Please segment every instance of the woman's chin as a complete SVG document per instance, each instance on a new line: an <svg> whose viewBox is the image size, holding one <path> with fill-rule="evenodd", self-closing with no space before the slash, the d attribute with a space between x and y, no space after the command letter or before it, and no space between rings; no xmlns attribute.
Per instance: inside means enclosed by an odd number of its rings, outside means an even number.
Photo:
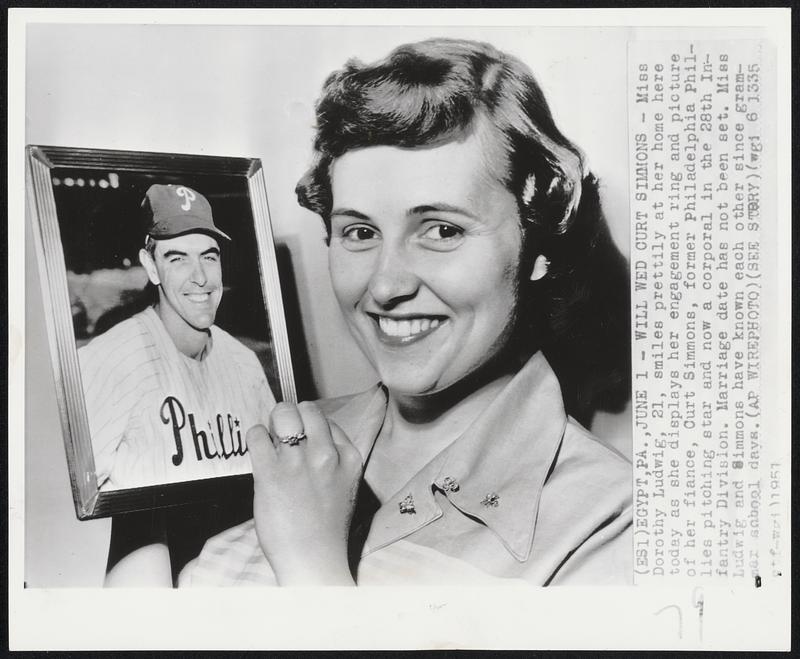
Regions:
<svg viewBox="0 0 800 659"><path fill-rule="evenodd" d="M381 379L382 383L393 396L414 397L422 396L433 394L442 389L440 384L435 378L423 378L410 374L406 377L400 376L396 374L389 374L384 378Z"/></svg>

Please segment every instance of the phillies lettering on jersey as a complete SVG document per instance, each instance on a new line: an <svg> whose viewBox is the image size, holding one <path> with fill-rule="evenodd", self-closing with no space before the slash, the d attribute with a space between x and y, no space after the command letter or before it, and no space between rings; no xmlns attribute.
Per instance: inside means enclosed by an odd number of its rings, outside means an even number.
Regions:
<svg viewBox="0 0 800 659"><path fill-rule="evenodd" d="M115 326L78 351L98 482L102 489L117 489L248 473L252 468L243 434L253 425L266 423L275 401L257 356L228 333L215 326L211 328L210 346L202 360L191 359L178 351L155 311L151 308Z"/></svg>
<svg viewBox="0 0 800 659"><path fill-rule="evenodd" d="M222 414L216 414L217 437L208 421L208 434L203 430L196 430L195 414L185 412L180 400L172 396L168 396L164 401L161 407L161 420L166 424L171 425L175 442L175 453L172 457L172 461L175 466L179 466L184 459L183 438L181 432L184 428L188 419L195 450L196 459L229 459L234 456L242 456L248 450L242 441L239 419L227 414L228 447L225 442L225 421ZM209 436L215 449L210 448ZM215 447L220 447L218 452Z"/></svg>

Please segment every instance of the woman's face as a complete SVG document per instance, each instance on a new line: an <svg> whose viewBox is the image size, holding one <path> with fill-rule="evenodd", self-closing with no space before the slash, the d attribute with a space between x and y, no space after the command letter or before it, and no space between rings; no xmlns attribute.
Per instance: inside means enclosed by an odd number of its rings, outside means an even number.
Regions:
<svg viewBox="0 0 800 659"><path fill-rule="evenodd" d="M464 140L427 148L369 147L345 153L331 167L333 204L329 262L334 290L353 335L389 390L397 394L418 395L439 391L461 380L491 359L507 341L515 319L522 237L515 197L498 181L501 164L493 164L475 133Z"/></svg>

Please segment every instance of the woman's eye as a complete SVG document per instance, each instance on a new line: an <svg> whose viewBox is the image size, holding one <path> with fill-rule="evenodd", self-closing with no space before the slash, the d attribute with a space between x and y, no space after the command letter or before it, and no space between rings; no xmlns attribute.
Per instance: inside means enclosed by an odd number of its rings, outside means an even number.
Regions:
<svg viewBox="0 0 800 659"><path fill-rule="evenodd" d="M451 242L462 237L464 233L462 228L446 223L437 223L424 230L422 236L424 239L434 241Z"/></svg>
<svg viewBox="0 0 800 659"><path fill-rule="evenodd" d="M343 229L341 233L342 242L350 249L362 249L370 246L378 236L378 232L370 226L364 225L353 225Z"/></svg>
<svg viewBox="0 0 800 659"><path fill-rule="evenodd" d="M375 237L375 231L367 227L355 227L348 230L345 235L350 239L356 240L360 241L369 240Z"/></svg>

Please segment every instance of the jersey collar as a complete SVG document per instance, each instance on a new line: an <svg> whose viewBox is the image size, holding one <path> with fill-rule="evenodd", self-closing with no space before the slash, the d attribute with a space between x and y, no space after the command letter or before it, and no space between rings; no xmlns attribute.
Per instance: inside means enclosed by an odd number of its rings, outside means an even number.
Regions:
<svg viewBox="0 0 800 659"><path fill-rule="evenodd" d="M527 560L531 553L542 490L561 443L567 421L558 381L544 356L538 352L524 366L463 435L438 455L380 508L374 517L364 554L368 553L408 535L441 517L442 511L433 493L439 491L463 514L485 525L495 533L509 552L519 561ZM366 461L385 419L387 399L384 389L379 386L354 397L330 416L343 428ZM401 505L410 494L414 512L401 513Z"/></svg>

